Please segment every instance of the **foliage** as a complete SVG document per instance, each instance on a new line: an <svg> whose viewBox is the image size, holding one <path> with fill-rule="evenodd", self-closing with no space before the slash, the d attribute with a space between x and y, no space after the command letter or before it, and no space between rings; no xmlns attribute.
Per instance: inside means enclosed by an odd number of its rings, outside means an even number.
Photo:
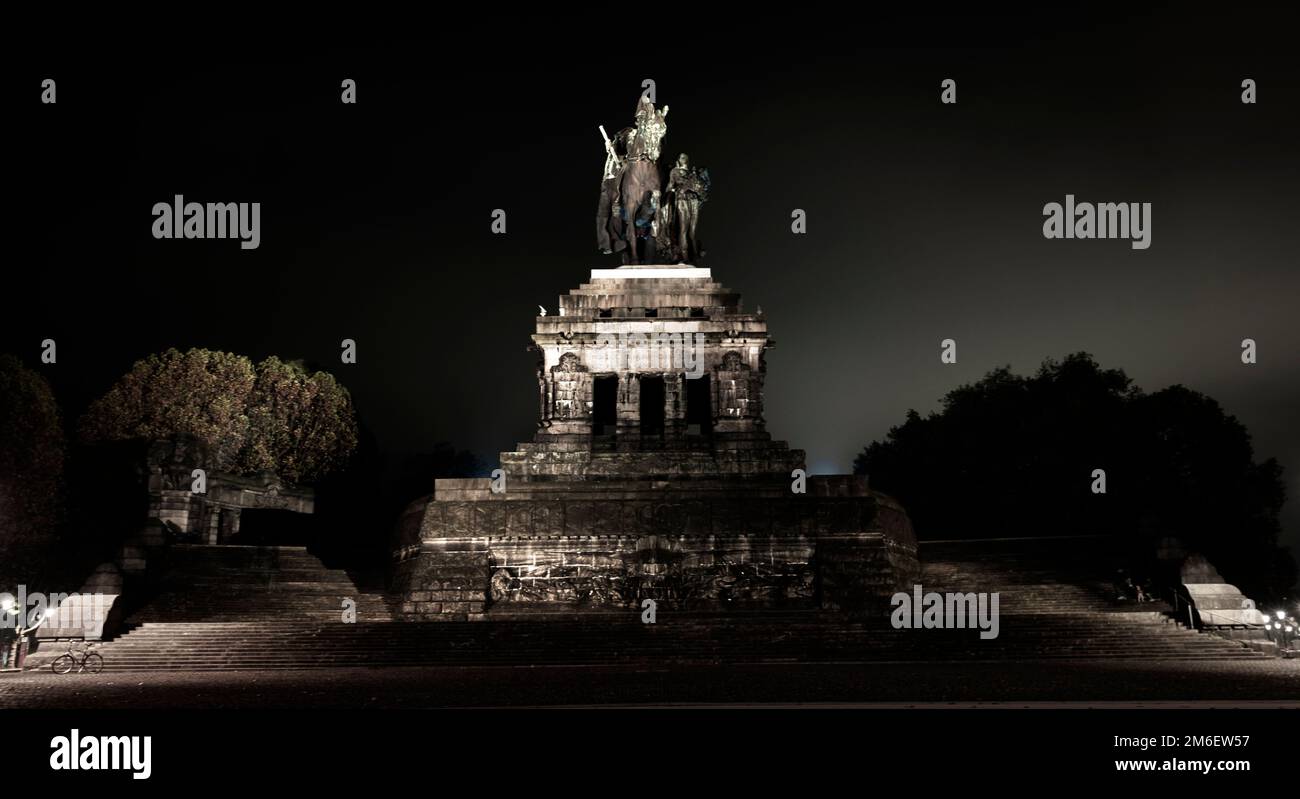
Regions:
<svg viewBox="0 0 1300 799"><path fill-rule="evenodd" d="M10 355L0 355L0 571L0 583L23 578L41 566L35 560L47 549L59 523L65 453L64 434L58 408L47 380Z"/></svg>
<svg viewBox="0 0 1300 799"><path fill-rule="evenodd" d="M919 536L930 539L1116 533L1152 540L1173 535L1206 555L1225 576L1235 576L1242 587L1266 595L1283 595L1295 579L1294 560L1277 545L1280 509L1285 496L1280 466L1272 459L1256 464L1248 430L1210 397L1177 385L1146 395L1120 370L1103 369L1086 353L1075 353L1061 361L1047 360L1033 377L1012 374L1008 368L997 368L975 383L958 387L943 398L941 411L923 417L914 410L881 441L870 443L855 461L855 472L869 475L873 487L898 497L908 509ZM1105 469L1106 494L1092 493L1094 469Z"/></svg>
<svg viewBox="0 0 1300 799"><path fill-rule="evenodd" d="M81 435L88 443L128 440L153 440L187 433L202 441L210 454L209 468L247 474L270 470L289 482L310 482L342 466L357 446L357 425L350 395L329 373L308 373L301 363L270 357L255 366L244 356L201 349L182 352L174 349L138 361L103 397L93 403L81 422Z"/></svg>
<svg viewBox="0 0 1300 799"><path fill-rule="evenodd" d="M323 372L308 373L300 362L287 363L273 356L258 364L256 381L249 404L249 433L239 460L239 469L247 473L267 469L275 471L284 479L293 482L309 482L340 467L357 447L357 427L350 395L331 375Z"/></svg>
<svg viewBox="0 0 1300 799"><path fill-rule="evenodd" d="M249 359L239 355L202 349L192 349L183 353L173 348L138 361L105 395L93 403L81 420L80 435L88 443L129 440L150 441L184 433L191 434L206 445L211 458L210 469L232 469L245 443L248 432L247 408L255 380L255 371Z"/></svg>

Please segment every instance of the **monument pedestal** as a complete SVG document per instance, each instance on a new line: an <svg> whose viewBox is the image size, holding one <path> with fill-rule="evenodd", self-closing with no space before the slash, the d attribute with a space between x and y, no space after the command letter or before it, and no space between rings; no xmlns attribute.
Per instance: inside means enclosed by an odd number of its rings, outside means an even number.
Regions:
<svg viewBox="0 0 1300 799"><path fill-rule="evenodd" d="M708 269L663 265L592 271L592 280L560 298L558 315L538 317L532 350L538 353L539 429L534 439L500 455L504 481L476 480L436 480L434 494L410 505L401 521L393 584L406 619L466 619L528 605L570 610L625 608L638 610L645 598L678 609L797 607L854 610L886 605L894 592L910 589L918 574L915 537L903 508L856 476L803 476L805 454L771 438L763 418L764 352L772 346L763 315L742 312L739 295L715 283Z"/></svg>
<svg viewBox="0 0 1300 799"><path fill-rule="evenodd" d="M911 588L918 572L915 540L905 514L894 501L866 489L865 481L822 481L812 477L809 494L791 494L742 483L685 488L615 482L492 495L489 480L438 480L436 494L409 507L395 574L403 615L414 620L461 619L498 608L527 604L584 609L639 608L643 599L654 599L661 608L696 609L818 608L852 610L885 605L894 592Z"/></svg>

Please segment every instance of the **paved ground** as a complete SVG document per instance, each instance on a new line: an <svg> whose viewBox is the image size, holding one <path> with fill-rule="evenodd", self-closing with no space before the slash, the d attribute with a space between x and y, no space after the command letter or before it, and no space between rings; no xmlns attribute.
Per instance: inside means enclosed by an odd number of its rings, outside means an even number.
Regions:
<svg viewBox="0 0 1300 799"><path fill-rule="evenodd" d="M1004 703L1013 706L1081 703L1097 706L1138 703L1155 706L1300 707L1300 660L1145 663L1119 662L947 663L841 664L686 667L652 670L613 667L481 668L413 668L183 673L167 672L61 676L50 673L0 674L0 708L395 708L556 706L941 704Z"/></svg>

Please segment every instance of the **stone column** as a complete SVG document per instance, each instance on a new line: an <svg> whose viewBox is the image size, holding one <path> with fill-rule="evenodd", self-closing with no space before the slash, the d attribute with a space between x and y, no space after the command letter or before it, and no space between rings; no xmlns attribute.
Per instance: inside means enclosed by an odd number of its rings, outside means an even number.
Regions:
<svg viewBox="0 0 1300 799"><path fill-rule="evenodd" d="M539 373L538 379L539 395L539 427L545 427L552 417L553 399L552 379L547 375L543 373Z"/></svg>
<svg viewBox="0 0 1300 799"><path fill-rule="evenodd" d="M684 437L686 429L685 375L681 373L666 373L664 377L665 383L665 406L664 411L666 439L680 439Z"/></svg>
<svg viewBox="0 0 1300 799"><path fill-rule="evenodd" d="M219 543L220 535L220 529L221 509L216 506L209 506L207 517L207 528L205 532L204 539L205 543L213 545Z"/></svg>
<svg viewBox="0 0 1300 799"><path fill-rule="evenodd" d="M220 533L218 543L226 544L239 532L240 508L224 508L221 513Z"/></svg>
<svg viewBox="0 0 1300 799"><path fill-rule="evenodd" d="M631 372L621 372L619 376L617 414L617 449L622 450L634 450L639 447L640 437L639 403L640 391L639 374Z"/></svg>
<svg viewBox="0 0 1300 799"><path fill-rule="evenodd" d="M761 430L765 427L764 408L764 391L765 375L761 372L751 372L750 389L749 414L753 422L754 427Z"/></svg>

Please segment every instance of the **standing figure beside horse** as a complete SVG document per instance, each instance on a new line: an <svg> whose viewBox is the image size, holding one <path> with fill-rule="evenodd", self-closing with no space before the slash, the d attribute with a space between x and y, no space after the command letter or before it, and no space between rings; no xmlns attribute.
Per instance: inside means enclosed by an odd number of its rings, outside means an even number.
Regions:
<svg viewBox="0 0 1300 799"><path fill-rule="evenodd" d="M669 174L668 183L664 190L660 218L658 250L671 255L668 260L684 263L691 262L704 254L696 235L700 207L707 199L710 183L708 170L691 167L687 153L681 153L676 164Z"/></svg>
<svg viewBox="0 0 1300 799"><path fill-rule="evenodd" d="M668 105L657 111L648 97L643 95L639 100L635 114L635 126L622 130L612 142L606 135L606 162L597 221L597 246L602 253L621 252L626 264L655 263L657 256L657 238L662 239L665 231L661 230L661 179L657 162L662 142L667 130Z"/></svg>

